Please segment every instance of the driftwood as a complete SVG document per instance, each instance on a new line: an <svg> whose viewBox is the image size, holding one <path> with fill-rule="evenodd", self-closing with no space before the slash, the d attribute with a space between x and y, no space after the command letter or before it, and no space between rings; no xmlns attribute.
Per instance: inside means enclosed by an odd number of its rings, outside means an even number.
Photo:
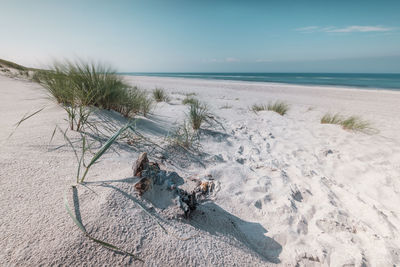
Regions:
<svg viewBox="0 0 400 267"><path fill-rule="evenodd" d="M148 167L149 161L147 157L147 153L145 152L143 152L138 158L133 166L133 175L136 176L141 177L141 172Z"/></svg>
<svg viewBox="0 0 400 267"><path fill-rule="evenodd" d="M183 180L177 173L173 172L168 172L160 169L158 163L154 162L149 162L148 158L146 153L142 153L133 165L133 176L141 178L134 186L138 192L141 197L146 191L151 190L154 184L161 185L166 185L167 189L172 190L176 194L178 201L177 205L183 210L185 218L189 219L190 215L196 208L198 204L197 198L199 194L203 194L208 193L211 187L209 182L203 182L198 185L192 192L188 192L184 190L179 188L175 182L177 177Z"/></svg>

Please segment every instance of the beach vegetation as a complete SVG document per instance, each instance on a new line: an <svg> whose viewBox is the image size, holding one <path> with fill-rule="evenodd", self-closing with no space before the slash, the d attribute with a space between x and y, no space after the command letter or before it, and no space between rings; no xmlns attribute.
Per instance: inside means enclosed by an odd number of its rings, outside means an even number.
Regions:
<svg viewBox="0 0 400 267"><path fill-rule="evenodd" d="M205 122L209 121L209 119L210 115L208 111L208 107L204 104L197 101L198 102L191 103L190 106L189 115L189 119L193 129L196 130L200 129L201 125Z"/></svg>
<svg viewBox="0 0 400 267"><path fill-rule="evenodd" d="M156 102L169 102L169 97L165 90L161 88L157 88L152 91L153 97Z"/></svg>
<svg viewBox="0 0 400 267"><path fill-rule="evenodd" d="M191 96L187 96L182 100L182 104L186 105L199 104L199 100L198 100L195 98Z"/></svg>
<svg viewBox="0 0 400 267"><path fill-rule="evenodd" d="M282 101L276 101L276 102L268 104L267 108L269 111L273 111L283 116L284 115L286 114L289 109L289 105L286 103Z"/></svg>
<svg viewBox="0 0 400 267"><path fill-rule="evenodd" d="M263 104L253 104L251 108L251 112L252 111L256 113L260 111L262 111L267 110L267 106Z"/></svg>
<svg viewBox="0 0 400 267"><path fill-rule="evenodd" d="M182 147L186 149L190 149L194 148L195 149L199 148L200 144L200 137L198 131L193 129L190 124L186 121L184 121L184 122L181 126L177 128L173 134L170 139L172 145L176 145Z"/></svg>
<svg viewBox="0 0 400 267"><path fill-rule="evenodd" d="M24 70L29 70L30 68L25 67L21 65L17 64L13 62L1 59L0 60L0 66L12 68L17 70L26 71Z"/></svg>
<svg viewBox="0 0 400 267"><path fill-rule="evenodd" d="M357 116L344 117L339 114L339 113L332 115L328 113L321 118L321 123L324 124L334 124L341 125L343 129L354 131L358 131L370 133L375 132L373 128L371 126L370 122L364 120Z"/></svg>
<svg viewBox="0 0 400 267"><path fill-rule="evenodd" d="M326 113L321 119L321 124L341 124L341 123L343 120L342 116L339 114L338 113L333 115L329 113Z"/></svg>
<svg viewBox="0 0 400 267"><path fill-rule="evenodd" d="M103 64L88 63L80 61L74 62L67 61L63 62L57 62L52 65L49 70L36 72L33 79L41 84L48 92L67 112L71 130L75 130L80 131L82 127L87 121L93 107L116 111L127 117L133 117L139 113L146 115L150 110L152 106L152 100L148 97L146 92L135 87L130 86L124 82L122 76L117 75L115 70L108 66Z"/></svg>
<svg viewBox="0 0 400 267"><path fill-rule="evenodd" d="M371 129L371 126L369 122L367 121L362 120L360 117L355 116L351 116L346 119L344 119L341 123L342 127L347 130L360 131L365 131Z"/></svg>

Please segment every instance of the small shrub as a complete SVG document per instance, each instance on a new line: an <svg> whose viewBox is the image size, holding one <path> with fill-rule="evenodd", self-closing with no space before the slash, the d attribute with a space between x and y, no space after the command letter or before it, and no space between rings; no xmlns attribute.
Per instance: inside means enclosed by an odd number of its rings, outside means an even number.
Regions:
<svg viewBox="0 0 400 267"><path fill-rule="evenodd" d="M169 98L167 94L164 89L160 88L155 88L157 89L154 89L152 93L153 93L153 96L156 102L169 102Z"/></svg>
<svg viewBox="0 0 400 267"><path fill-rule="evenodd" d="M289 105L287 103L280 101L276 101L276 102L268 104L267 109L270 111L274 111L282 116L286 114L289 109Z"/></svg>

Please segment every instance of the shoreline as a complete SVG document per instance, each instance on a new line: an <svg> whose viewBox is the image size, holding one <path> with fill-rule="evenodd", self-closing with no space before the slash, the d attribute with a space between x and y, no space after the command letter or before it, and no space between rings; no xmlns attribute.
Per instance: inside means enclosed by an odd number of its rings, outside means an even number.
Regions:
<svg viewBox="0 0 400 267"><path fill-rule="evenodd" d="M323 88L332 89L356 90L373 91L381 92L383 91L400 93L400 87L398 88L371 87L354 86L346 85L337 85L311 84L291 83L279 82L257 81L234 80L226 79L219 79L205 78L183 77L164 76L146 75L129 75L122 73L117 74L126 77L142 77L161 78L182 79L199 80L199 81L203 80L213 82L225 82L250 83L270 85L279 86L290 86Z"/></svg>

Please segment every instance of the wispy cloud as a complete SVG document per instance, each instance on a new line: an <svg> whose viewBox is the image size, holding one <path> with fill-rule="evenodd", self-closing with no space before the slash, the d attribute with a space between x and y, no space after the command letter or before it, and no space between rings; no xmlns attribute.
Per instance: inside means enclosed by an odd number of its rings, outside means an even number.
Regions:
<svg viewBox="0 0 400 267"><path fill-rule="evenodd" d="M240 60L236 58L230 57L229 57L225 59L225 62L240 62Z"/></svg>
<svg viewBox="0 0 400 267"><path fill-rule="evenodd" d="M393 30L390 28L380 26L348 26L348 27L333 29L326 31L329 32L385 32Z"/></svg>
<svg viewBox="0 0 400 267"><path fill-rule="evenodd" d="M240 62L240 59L239 59L232 57L228 57L224 59L220 59L212 58L214 59L203 60L203 62L208 63L225 63L223 62L227 63Z"/></svg>
<svg viewBox="0 0 400 267"><path fill-rule="evenodd" d="M322 32L331 33L340 33L361 32L386 32L394 30L395 29L387 27L381 26L367 26L351 25L353 26L348 26L340 28L341 27L337 27L331 26L327 27L311 26L294 29L297 31L304 33Z"/></svg>
<svg viewBox="0 0 400 267"><path fill-rule="evenodd" d="M320 28L317 26L306 26L308 27L303 27L295 29L296 31L305 32L312 32L317 30Z"/></svg>

